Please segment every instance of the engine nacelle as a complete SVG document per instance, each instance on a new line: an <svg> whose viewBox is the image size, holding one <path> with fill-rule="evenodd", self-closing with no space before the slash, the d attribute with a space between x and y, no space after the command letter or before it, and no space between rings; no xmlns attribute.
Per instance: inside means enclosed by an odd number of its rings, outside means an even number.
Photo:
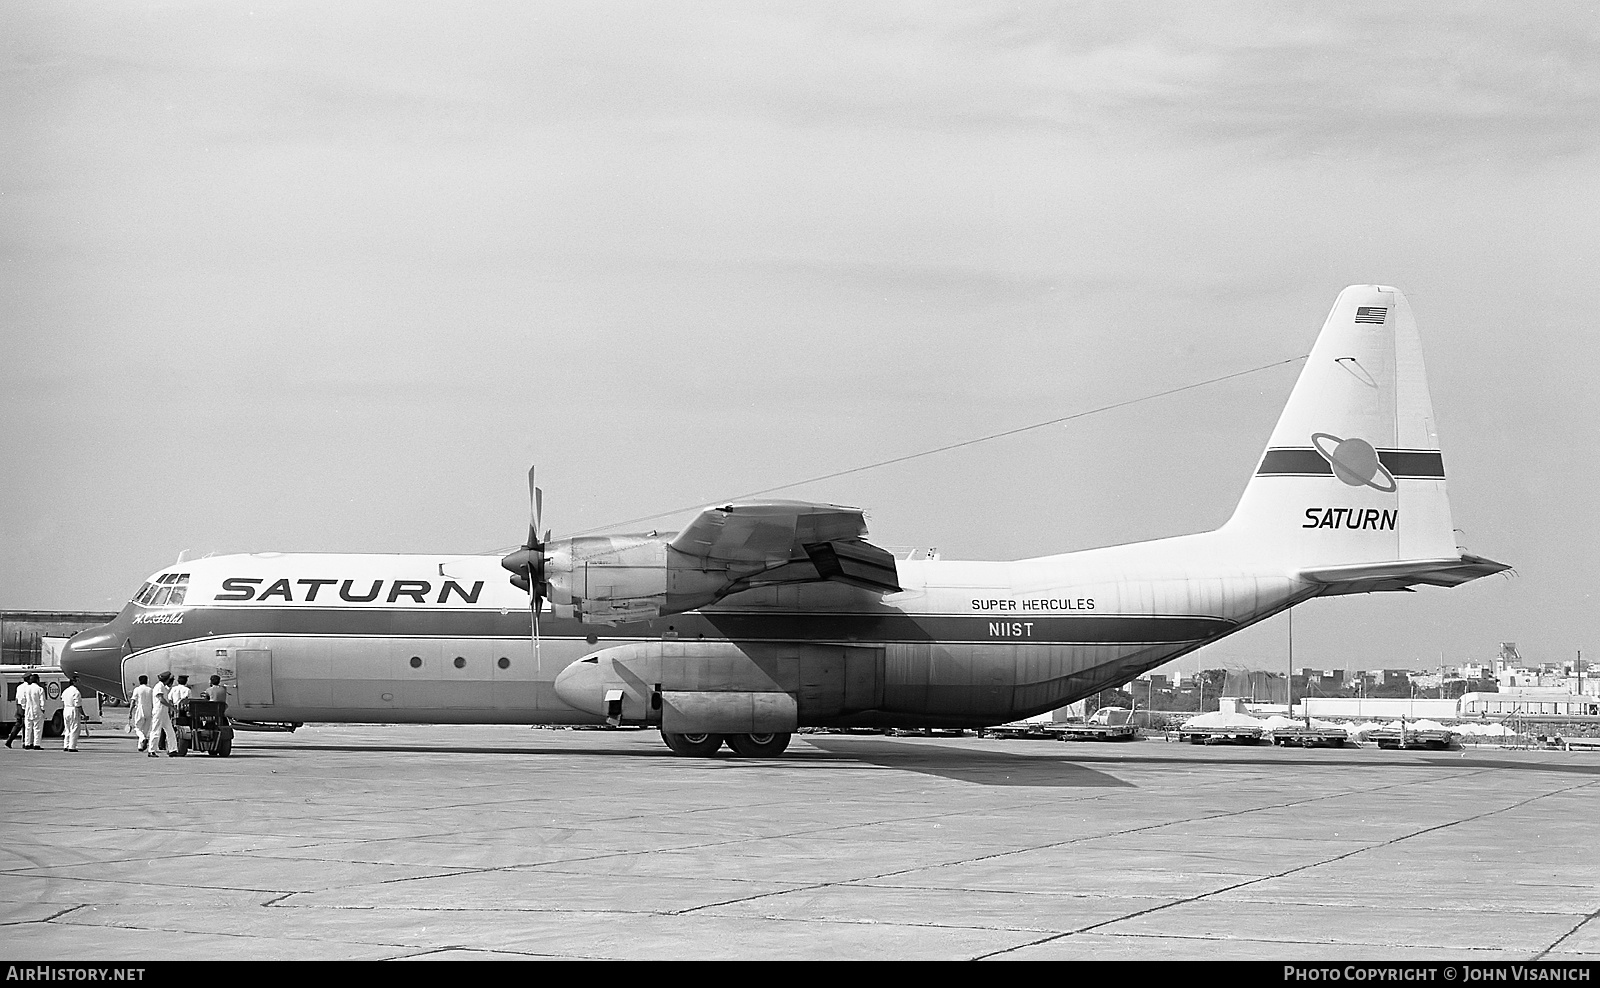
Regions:
<svg viewBox="0 0 1600 988"><path fill-rule="evenodd" d="M713 602L731 578L726 569L704 568L703 563L668 548L673 534L659 535L590 536L552 542L545 550L544 572L550 601L558 608L571 608L571 615L587 623L613 625L644 621L669 613L679 613Z"/></svg>

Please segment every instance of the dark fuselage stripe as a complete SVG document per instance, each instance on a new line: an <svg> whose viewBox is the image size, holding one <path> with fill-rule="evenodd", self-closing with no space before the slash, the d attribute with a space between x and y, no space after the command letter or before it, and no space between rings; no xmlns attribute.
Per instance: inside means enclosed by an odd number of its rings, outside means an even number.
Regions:
<svg viewBox="0 0 1600 988"><path fill-rule="evenodd" d="M546 616L541 619L541 634L553 638L675 637L761 641L854 641L883 643L958 642L1057 644L1133 644L1198 642L1235 630L1238 623L1217 617L1100 615L1064 616L1009 613L1005 616L844 613L820 614L724 612L697 612L609 628ZM413 608L348 608L236 606L183 608L181 623L137 623L142 609L136 607L131 636L137 649L196 639L232 636L313 635L388 637L519 638L531 635L531 615L526 612Z"/></svg>

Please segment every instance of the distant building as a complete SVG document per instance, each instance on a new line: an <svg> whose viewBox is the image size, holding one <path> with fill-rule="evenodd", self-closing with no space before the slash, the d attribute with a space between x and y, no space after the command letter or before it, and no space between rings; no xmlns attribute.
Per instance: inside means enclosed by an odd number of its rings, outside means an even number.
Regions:
<svg viewBox="0 0 1600 988"><path fill-rule="evenodd" d="M106 623L116 617L116 613L40 611L0 611L0 664L38 665L47 663L47 639L64 639L95 626Z"/></svg>
<svg viewBox="0 0 1600 988"><path fill-rule="evenodd" d="M1318 670L1309 668L1301 670L1295 684L1295 690L1299 695L1328 696L1337 695L1343 688L1347 678L1344 670Z"/></svg>
<svg viewBox="0 0 1600 988"><path fill-rule="evenodd" d="M1388 720L1401 718L1446 720L1457 717L1457 700L1394 698L1307 698L1302 703L1296 703L1297 713L1316 718L1325 718Z"/></svg>

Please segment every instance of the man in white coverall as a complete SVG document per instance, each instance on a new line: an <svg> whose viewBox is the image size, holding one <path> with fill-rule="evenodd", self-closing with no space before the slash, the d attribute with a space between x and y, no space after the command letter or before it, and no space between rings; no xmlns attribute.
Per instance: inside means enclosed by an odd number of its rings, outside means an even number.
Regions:
<svg viewBox="0 0 1600 988"><path fill-rule="evenodd" d="M175 747L176 738L171 716L171 711L168 701L171 677L169 671L158 674L158 684L153 688L154 716L148 750L149 757L156 757L158 744L164 738L170 738Z"/></svg>
<svg viewBox="0 0 1600 988"><path fill-rule="evenodd" d="M45 702L45 690L39 683L37 674L29 673L26 682L17 690L16 699L17 705L23 710L25 726L24 731L24 749L41 750L40 740L42 736Z"/></svg>
<svg viewBox="0 0 1600 988"><path fill-rule="evenodd" d="M188 675L178 675L176 684L169 685L167 696L169 716L175 726L180 714L182 702L190 697L191 690L187 683ZM172 745L169 749L169 756L178 754L176 734L174 725Z"/></svg>
<svg viewBox="0 0 1600 988"><path fill-rule="evenodd" d="M149 750L151 757L155 756L153 728L155 717L154 692L148 683L148 676L142 674L138 679L138 684L130 696L129 721L132 728L139 737L138 751Z"/></svg>
<svg viewBox="0 0 1600 988"><path fill-rule="evenodd" d="M68 686L60 693L63 706L63 751L78 752L77 744L83 724L82 693L77 684L77 676L70 676Z"/></svg>

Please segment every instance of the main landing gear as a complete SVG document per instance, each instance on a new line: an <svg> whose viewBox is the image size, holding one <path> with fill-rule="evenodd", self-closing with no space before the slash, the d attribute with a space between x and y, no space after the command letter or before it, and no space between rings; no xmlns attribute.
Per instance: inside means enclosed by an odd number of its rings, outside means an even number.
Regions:
<svg viewBox="0 0 1600 988"><path fill-rule="evenodd" d="M662 732L662 738L670 749L678 755L694 757L709 757L717 752L725 741L734 754L741 757L775 757L785 750L791 738L790 733L744 734L713 734L709 733L689 734Z"/></svg>

